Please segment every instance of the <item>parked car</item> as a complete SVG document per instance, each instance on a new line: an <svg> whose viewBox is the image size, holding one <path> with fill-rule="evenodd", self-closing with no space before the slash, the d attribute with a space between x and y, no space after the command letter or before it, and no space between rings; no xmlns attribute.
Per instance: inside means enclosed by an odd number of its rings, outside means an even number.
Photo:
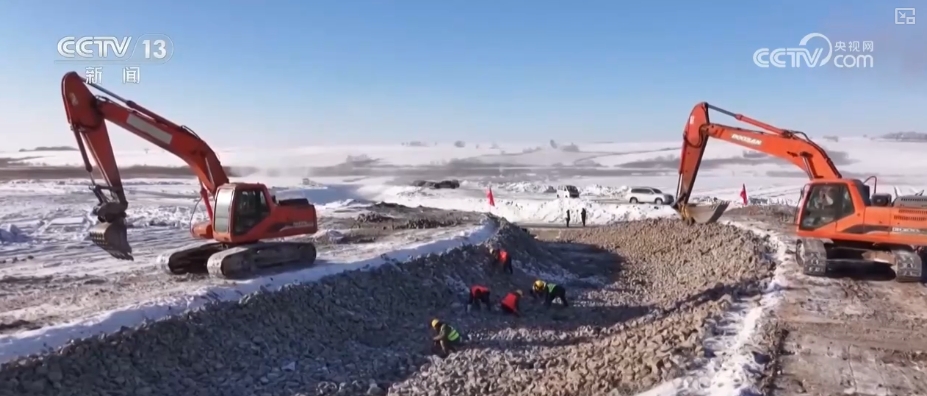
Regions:
<svg viewBox="0 0 927 396"><path fill-rule="evenodd" d="M580 196L579 190L575 186L571 185L562 185L557 187L557 198L579 198Z"/></svg>
<svg viewBox="0 0 927 396"><path fill-rule="evenodd" d="M659 205L667 204L668 205L674 203L674 198L672 195L663 193L661 190L650 187L632 187L627 196L628 202L633 204L642 203L653 203Z"/></svg>

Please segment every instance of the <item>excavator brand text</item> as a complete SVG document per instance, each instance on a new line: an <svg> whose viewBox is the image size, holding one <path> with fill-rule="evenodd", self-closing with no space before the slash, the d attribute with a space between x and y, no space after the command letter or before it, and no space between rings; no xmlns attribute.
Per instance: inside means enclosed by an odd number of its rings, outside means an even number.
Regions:
<svg viewBox="0 0 927 396"><path fill-rule="evenodd" d="M731 139L743 142L752 145L758 146L762 145L762 141L758 139L748 137L736 134L732 134Z"/></svg>
<svg viewBox="0 0 927 396"><path fill-rule="evenodd" d="M893 227L892 232L904 233L915 234L919 234L923 233L923 231L919 229L913 228Z"/></svg>

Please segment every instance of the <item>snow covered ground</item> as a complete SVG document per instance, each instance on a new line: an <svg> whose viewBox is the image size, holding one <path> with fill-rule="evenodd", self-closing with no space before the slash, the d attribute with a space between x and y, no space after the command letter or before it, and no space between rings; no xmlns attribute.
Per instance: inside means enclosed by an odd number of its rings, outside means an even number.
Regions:
<svg viewBox="0 0 927 396"><path fill-rule="evenodd" d="M263 182L285 196L305 196L318 205L321 218L355 216L369 203L379 201L456 210L490 212L520 223L563 223L565 212L586 209L592 225L675 215L670 208L650 205L625 205L617 203L630 186L653 186L674 194L676 182L675 168L660 174L607 176L598 171L650 166L659 161L672 163L672 156L678 155L678 141L631 144L580 144L576 152L544 145L514 144L420 147L394 146L372 147L304 147L273 152L279 164L303 163L308 167L332 166L364 157L379 164L406 167L446 165L459 161L499 165L499 175L465 179L460 190L434 190L404 186L388 177L316 175L305 173L321 187L306 188L301 177L266 177L255 175L244 179ZM29 284L46 286L55 277L87 278L88 283L105 276L115 282L135 282L139 272L154 272L152 262L122 262L111 259L85 241L87 229L95 222L88 212L94 201L83 180L16 180L0 183L0 284L17 285L0 291L8 299L13 290L27 290ZM90 335L197 307L212 299L233 298L260 287L278 287L288 282L312 280L325 274L382 263L381 255L401 258L483 240L488 231L485 227L409 233L382 243L333 252L320 258L319 268L273 279L189 285L182 282L152 282L143 293L128 301L113 297L113 306L102 308L79 301L45 301L28 309L41 310L61 318L59 325L0 336L0 361L64 343L68 337ZM186 230L191 222L205 219L202 207L194 211L198 187L193 179L128 180L130 237L141 256L192 242ZM919 144L847 139L823 144L853 160L839 166L842 171L880 176L879 192L922 190L927 183L927 176L922 173ZM775 176L797 170L785 163L758 163L754 165L722 165L703 171L696 185L697 196L737 201L743 184L753 201L794 203L805 180L793 175ZM22 163L56 165L78 164L78 152L0 153L0 157L24 159ZM148 152L117 152L121 165L181 166L180 161L155 149ZM226 166L252 166L269 153L261 150L232 149L218 150ZM715 366L712 386L731 390L738 387L724 378L745 375L734 373L742 363L731 357ZM743 307L734 345L748 338L763 309ZM719 142L710 145L705 159L743 158L744 149ZM513 181L505 177L507 165L539 168L532 182ZM556 199L552 191L558 184L574 184L582 190L581 199ZM15 321L27 313L15 311L0 312L3 322ZM567 165L574 168L568 176L547 168ZM492 187L496 206L490 207L485 194ZM775 289L762 305L774 304ZM20 295L26 297L42 300L40 295Z"/></svg>

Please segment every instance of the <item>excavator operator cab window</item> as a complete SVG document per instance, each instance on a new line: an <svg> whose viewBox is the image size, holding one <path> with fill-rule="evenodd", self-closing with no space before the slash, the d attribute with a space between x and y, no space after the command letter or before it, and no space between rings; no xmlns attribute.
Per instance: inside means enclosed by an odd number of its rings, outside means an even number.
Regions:
<svg viewBox="0 0 927 396"><path fill-rule="evenodd" d="M269 215L270 209L263 190L261 189L241 189L236 191L234 216L232 221L233 235L244 235Z"/></svg>
<svg viewBox="0 0 927 396"><path fill-rule="evenodd" d="M816 230L828 225L832 225L837 221L854 214L855 209L850 192L846 184L840 183L821 183L807 185L804 189L805 194L804 204L800 213L799 226L800 230Z"/></svg>

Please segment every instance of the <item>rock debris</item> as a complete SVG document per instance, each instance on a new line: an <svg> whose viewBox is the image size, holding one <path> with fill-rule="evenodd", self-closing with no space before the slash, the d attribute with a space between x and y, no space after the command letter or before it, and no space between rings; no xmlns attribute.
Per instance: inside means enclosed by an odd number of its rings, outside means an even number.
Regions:
<svg viewBox="0 0 927 396"><path fill-rule="evenodd" d="M773 270L765 240L733 227L716 224L685 227L677 221L659 220L626 223L607 228L564 230L557 239L539 240L503 220L498 220L499 232L484 245L457 248L441 254L429 254L402 264L389 264L364 272L358 271L332 276L310 284L289 286L276 293L255 293L235 302L218 303L206 309L97 338L77 341L43 356L26 357L4 365L0 371L0 395L199 395L309 396L313 395L592 395L632 393L682 375L712 353L702 348L702 339L711 333L711 318L719 316L736 297L758 292ZM491 287L494 301L513 288L527 289L536 277L565 286L573 307L547 309L526 297L522 304L524 317L514 318L494 312L464 310L467 286L478 283ZM445 359L430 355L430 321L435 316L457 327L469 340L462 350ZM505 275L491 262L488 246L505 247L514 258L515 275Z"/></svg>

